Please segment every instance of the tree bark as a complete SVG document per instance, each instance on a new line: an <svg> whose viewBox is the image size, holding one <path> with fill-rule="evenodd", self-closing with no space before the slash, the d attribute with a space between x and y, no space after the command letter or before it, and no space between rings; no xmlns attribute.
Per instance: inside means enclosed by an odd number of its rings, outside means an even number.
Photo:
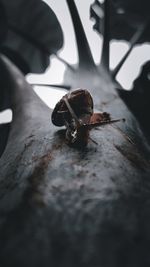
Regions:
<svg viewBox="0 0 150 267"><path fill-rule="evenodd" d="M92 69L88 71L81 69L72 72L68 70L65 79L67 83L71 82L74 88L79 87L87 88L91 93L94 99L95 109L110 112L112 118L126 118L126 123L121 122L117 124L121 131L110 125L106 125L91 132L91 137L99 144L90 143L83 149L70 148L65 141L65 130L57 128L50 122L51 111L37 96L19 71L8 59L1 57L0 62L0 71L4 78L2 86L10 93L13 112L13 119L7 145L0 161L0 266L25 266L39 267L43 266L88 267L94 266L115 267L125 266L148 267L150 263L149 251L150 247L150 233L149 229L150 219L150 203L149 199L150 183L149 179L150 175L149 147L137 122L115 91L116 84L103 69L99 70Z"/></svg>

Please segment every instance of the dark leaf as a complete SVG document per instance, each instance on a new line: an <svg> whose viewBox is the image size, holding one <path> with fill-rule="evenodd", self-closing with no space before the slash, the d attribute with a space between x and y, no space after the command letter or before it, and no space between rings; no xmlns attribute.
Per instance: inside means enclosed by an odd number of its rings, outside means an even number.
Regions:
<svg viewBox="0 0 150 267"><path fill-rule="evenodd" d="M1 43L1 52L7 55L24 73L33 72L40 73L45 70L49 63L49 55L57 52L57 50L61 48L63 43L63 36L61 28L56 16L47 4L40 0L32 0L28 1L24 0L17 0L9 1L1 0L4 6L7 17L8 25L8 29L6 39L5 41Z"/></svg>
<svg viewBox="0 0 150 267"><path fill-rule="evenodd" d="M0 1L0 40L3 41L4 41L5 37L6 37L7 27L7 21L6 16L5 9L2 3Z"/></svg>
<svg viewBox="0 0 150 267"><path fill-rule="evenodd" d="M147 61L143 66L140 73L138 78L134 81L133 87L131 91L121 90L119 90L120 95L133 113L136 117L140 123L148 139L150 140L150 126L149 121L150 107L149 102L150 104L150 61Z"/></svg>
<svg viewBox="0 0 150 267"><path fill-rule="evenodd" d="M110 32L110 39L123 39L128 41L132 38L134 34L141 25L145 25L145 30L144 32L137 42L138 43L147 42L145 41L150 41L150 34L148 29L149 19L150 2L147 0L142 1L142 0L138 1L132 0L134 1L126 0L114 0L110 1L110 23L111 27ZM103 11L104 5L102 4L97 0L95 0L95 1L91 6L91 17L95 19L96 23L95 22L94 28L100 33L102 33L102 30L101 25L103 24L103 20L104 16Z"/></svg>
<svg viewBox="0 0 150 267"><path fill-rule="evenodd" d="M7 124L0 124L0 158L5 148L8 138L10 127L10 123L5 123Z"/></svg>

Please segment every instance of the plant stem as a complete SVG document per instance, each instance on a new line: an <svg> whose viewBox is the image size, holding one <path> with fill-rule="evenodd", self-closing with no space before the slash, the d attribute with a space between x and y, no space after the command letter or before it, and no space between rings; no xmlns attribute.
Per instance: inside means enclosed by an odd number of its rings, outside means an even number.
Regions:
<svg viewBox="0 0 150 267"><path fill-rule="evenodd" d="M109 64L110 50L109 46L110 38L110 2L109 0L105 0L104 5L104 13L103 30L103 43L102 52L101 63L106 70L109 71Z"/></svg>
<svg viewBox="0 0 150 267"><path fill-rule="evenodd" d="M61 61L65 66L66 64L66 68L67 67L73 71L75 71L75 68L72 66L65 60L58 55L54 53L54 54L59 61Z"/></svg>
<svg viewBox="0 0 150 267"><path fill-rule="evenodd" d="M66 0L69 8L73 24L75 33L78 50L79 62L79 67L89 68L88 67L89 65L91 69L92 65L94 67L95 65L91 52L86 36L81 20L76 6L74 2L74 0Z"/></svg>

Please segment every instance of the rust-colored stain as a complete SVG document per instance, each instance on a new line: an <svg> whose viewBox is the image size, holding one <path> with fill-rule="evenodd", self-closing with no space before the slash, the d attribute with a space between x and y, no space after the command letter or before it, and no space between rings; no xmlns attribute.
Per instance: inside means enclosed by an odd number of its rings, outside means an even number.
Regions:
<svg viewBox="0 0 150 267"><path fill-rule="evenodd" d="M35 168L32 174L29 178L32 182L35 182L35 185L39 179L40 181L43 176L49 164L49 163L52 159L53 158L51 154L51 151L48 151L47 153L42 156L38 158L37 157L38 163L38 164ZM36 179L35 181L33 180Z"/></svg>
<svg viewBox="0 0 150 267"><path fill-rule="evenodd" d="M29 186L26 191L25 194L28 201L33 203L33 202L39 205L45 205L44 200L42 196L44 192L42 194L42 190L40 187L43 183L44 176L49 164L49 163L53 158L51 154L51 150L50 149L47 153L40 157L36 157L37 162L38 161L37 165L34 169L33 173L28 177L29 185Z"/></svg>

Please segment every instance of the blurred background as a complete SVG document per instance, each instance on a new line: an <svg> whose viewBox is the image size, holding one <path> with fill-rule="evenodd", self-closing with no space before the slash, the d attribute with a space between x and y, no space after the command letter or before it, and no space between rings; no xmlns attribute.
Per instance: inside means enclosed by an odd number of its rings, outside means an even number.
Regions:
<svg viewBox="0 0 150 267"><path fill-rule="evenodd" d="M75 39L73 28L70 16L67 5L65 0L45 0L46 3L52 8L56 15L62 27L64 35L64 47L59 51L58 55L66 61L71 64L76 64L78 61ZM130 90L133 82L140 72L141 67L146 60L150 59L150 45L146 43L142 45L137 45L133 50L118 74L117 79L124 89ZM102 39L93 29L93 22L90 18L90 6L93 2L93 0L88 0L84 1L79 0L75 0L87 37L95 61L97 64L100 60L101 55ZM63 84L63 78L66 66L56 56L52 56L50 60L50 64L44 74L29 74L25 77L29 83L46 84ZM57 89L53 87L47 87L40 85L42 86L34 86L34 90L49 107L53 109L57 101L67 92L63 89ZM129 45L128 42L122 41L112 41L110 48L110 67L114 68L128 49ZM0 123L9 122L12 120L12 114L11 110L7 110L0 113Z"/></svg>

